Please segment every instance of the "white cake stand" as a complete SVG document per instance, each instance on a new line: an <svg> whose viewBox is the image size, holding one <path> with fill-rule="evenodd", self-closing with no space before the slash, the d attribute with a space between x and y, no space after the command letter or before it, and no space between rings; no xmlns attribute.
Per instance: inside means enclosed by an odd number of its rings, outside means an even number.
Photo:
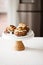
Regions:
<svg viewBox="0 0 43 65"><path fill-rule="evenodd" d="M23 45L24 44L24 40L29 40L29 39L34 37L34 32L30 29L26 36L21 36L19 37L13 34L8 34L2 33L2 39L7 40L5 39L13 41L12 42L12 44L11 43L10 46L12 45L12 46L13 49L16 43L16 41L22 41ZM14 40L14 44L13 42Z"/></svg>
<svg viewBox="0 0 43 65"><path fill-rule="evenodd" d="M34 33L33 30L30 29L26 36L21 36L19 37L13 34L8 34L2 33L2 38L7 39L9 39L20 40L28 39L34 37Z"/></svg>

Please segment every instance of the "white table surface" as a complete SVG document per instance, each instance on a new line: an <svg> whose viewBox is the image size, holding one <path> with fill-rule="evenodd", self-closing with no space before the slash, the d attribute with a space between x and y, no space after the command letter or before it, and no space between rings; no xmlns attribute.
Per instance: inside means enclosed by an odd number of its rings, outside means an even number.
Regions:
<svg viewBox="0 0 43 65"><path fill-rule="evenodd" d="M26 48L24 51L16 51L13 49L15 42L15 40L13 39L4 39L0 38L0 65L43 65L43 38L37 38L39 37L35 38L31 38L27 40L23 40L23 42Z"/></svg>

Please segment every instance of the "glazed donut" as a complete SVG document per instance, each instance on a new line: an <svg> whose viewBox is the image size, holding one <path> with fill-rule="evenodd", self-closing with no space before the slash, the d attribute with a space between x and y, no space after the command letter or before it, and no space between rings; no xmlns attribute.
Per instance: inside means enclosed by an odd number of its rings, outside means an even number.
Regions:
<svg viewBox="0 0 43 65"><path fill-rule="evenodd" d="M7 27L6 28L4 32L4 33L8 33L12 32L12 34L14 34L14 30L17 28L13 25L11 25Z"/></svg>
<svg viewBox="0 0 43 65"><path fill-rule="evenodd" d="M23 29L21 27L16 29L15 28L14 34L17 36L25 36L27 33L27 31Z"/></svg>

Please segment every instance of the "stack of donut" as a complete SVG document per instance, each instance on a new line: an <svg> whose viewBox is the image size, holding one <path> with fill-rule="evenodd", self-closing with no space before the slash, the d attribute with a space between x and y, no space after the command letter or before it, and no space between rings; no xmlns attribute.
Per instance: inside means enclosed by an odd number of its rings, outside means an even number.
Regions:
<svg viewBox="0 0 43 65"><path fill-rule="evenodd" d="M17 36L25 36L29 30L29 27L23 23L20 23L16 29L15 28L14 34Z"/></svg>
<svg viewBox="0 0 43 65"><path fill-rule="evenodd" d="M29 27L23 23L19 23L18 27L17 28L13 25L8 26L5 30L4 33L6 33L10 34L10 31L13 35L14 34L17 36L25 36L29 30Z"/></svg>

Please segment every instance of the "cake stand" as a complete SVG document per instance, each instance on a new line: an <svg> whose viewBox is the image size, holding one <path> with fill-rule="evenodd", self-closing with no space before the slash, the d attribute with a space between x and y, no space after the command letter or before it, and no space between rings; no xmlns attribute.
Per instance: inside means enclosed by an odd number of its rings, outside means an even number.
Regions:
<svg viewBox="0 0 43 65"><path fill-rule="evenodd" d="M30 29L26 36L20 36L19 38L18 36L15 35L10 33L10 34L8 34L7 33L5 34L5 33L2 33L2 39L10 39L10 40L14 41L14 45L12 46L21 47L16 45L16 41L21 41L22 43L19 43L20 45L23 45L23 41L31 38L34 37L34 32ZM24 46L25 47L25 46ZM14 48L14 47L13 47ZM17 49L18 49L18 48ZM18 50L17 51L18 51Z"/></svg>
<svg viewBox="0 0 43 65"><path fill-rule="evenodd" d="M2 34L2 38L7 39L9 39L20 40L28 39L34 37L34 33L33 30L30 29L26 36L19 36L19 37L13 34L9 34L5 33L7 34L3 33Z"/></svg>

